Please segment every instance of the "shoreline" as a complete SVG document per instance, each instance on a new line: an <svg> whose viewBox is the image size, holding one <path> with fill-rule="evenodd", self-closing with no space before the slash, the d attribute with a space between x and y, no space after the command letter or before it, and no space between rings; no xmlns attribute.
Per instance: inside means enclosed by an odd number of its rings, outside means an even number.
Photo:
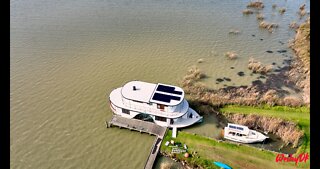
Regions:
<svg viewBox="0 0 320 169"><path fill-rule="evenodd" d="M272 107L276 105L285 106L289 106L293 108L304 106L310 107L310 56L310 33L310 17L304 23L300 25L296 32L293 43L289 47L296 51L293 60L289 60L289 66L282 68L278 74L266 74L267 79L265 83L259 81L255 81L249 86L232 87L232 86L216 90L208 89L205 85L201 83L201 79L206 78L206 75L197 68L193 67L189 70L187 75L183 78L182 85L189 97L191 103L197 106L206 105L210 105L216 108L222 107L226 105L235 104L250 106L261 106L261 104L266 104ZM302 96L302 99L290 97L284 97L284 93L279 88L282 84L290 87L294 90L299 92ZM168 157L175 161L179 162L187 168L194 168L194 166L189 165L187 161L180 160L165 153L160 151L161 155ZM308 136L304 132L303 137L308 141ZM300 145L297 153L301 147L306 145ZM308 151L305 146L303 149ZM197 166L197 168L202 168L201 166ZM293 121L286 121L290 123ZM234 114L238 115L240 114L236 113ZM261 117L266 117L262 115Z"/></svg>
<svg viewBox="0 0 320 169"><path fill-rule="evenodd" d="M310 16L308 19L297 28L295 37L290 47L294 50L295 54L294 61L289 72L288 71L289 76L293 82L295 82L301 89L302 87L302 94L304 102L309 106L310 106Z"/></svg>

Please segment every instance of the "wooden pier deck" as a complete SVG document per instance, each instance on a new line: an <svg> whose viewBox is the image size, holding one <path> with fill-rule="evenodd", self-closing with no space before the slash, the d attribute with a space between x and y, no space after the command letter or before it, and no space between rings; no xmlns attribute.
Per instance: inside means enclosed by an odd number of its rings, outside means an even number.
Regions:
<svg viewBox="0 0 320 169"><path fill-rule="evenodd" d="M120 116L114 115L111 120L106 123L107 127L117 126L120 128L126 128L130 130L133 130L154 135L156 135L156 139L155 140L152 147L147 160L145 164L144 169L152 169L154 162L156 158L162 142L164 136L167 130L167 128L159 126L153 123L135 119L128 119Z"/></svg>

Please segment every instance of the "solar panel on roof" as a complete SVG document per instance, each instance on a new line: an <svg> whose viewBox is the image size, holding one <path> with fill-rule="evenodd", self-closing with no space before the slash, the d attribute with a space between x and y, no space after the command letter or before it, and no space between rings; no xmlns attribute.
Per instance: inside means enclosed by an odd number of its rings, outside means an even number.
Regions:
<svg viewBox="0 0 320 169"><path fill-rule="evenodd" d="M181 91L177 91L176 92L175 87L167 86L159 84L156 90L157 91L159 91L169 93L180 95L182 95L182 92Z"/></svg>
<svg viewBox="0 0 320 169"><path fill-rule="evenodd" d="M155 100L164 102L169 103L170 103L171 100L180 100L180 97L169 95L167 95L159 93L155 93L152 99Z"/></svg>

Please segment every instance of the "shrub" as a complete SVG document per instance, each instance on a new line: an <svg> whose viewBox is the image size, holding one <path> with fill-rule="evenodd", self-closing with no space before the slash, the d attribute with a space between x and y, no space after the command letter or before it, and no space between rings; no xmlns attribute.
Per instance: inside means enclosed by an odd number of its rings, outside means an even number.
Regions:
<svg viewBox="0 0 320 169"><path fill-rule="evenodd" d="M238 56L235 52L231 51L228 52L227 53L226 51L225 56L232 60L236 59Z"/></svg>
<svg viewBox="0 0 320 169"><path fill-rule="evenodd" d="M280 8L279 11L280 14L284 14L285 11L286 13L286 9L284 8Z"/></svg>
<svg viewBox="0 0 320 169"><path fill-rule="evenodd" d="M254 1L256 2L251 2L246 6L249 7L260 9L264 8L264 6L263 2L259 1Z"/></svg>
<svg viewBox="0 0 320 169"><path fill-rule="evenodd" d="M246 9L241 12L246 15L253 14L253 11L249 9Z"/></svg>

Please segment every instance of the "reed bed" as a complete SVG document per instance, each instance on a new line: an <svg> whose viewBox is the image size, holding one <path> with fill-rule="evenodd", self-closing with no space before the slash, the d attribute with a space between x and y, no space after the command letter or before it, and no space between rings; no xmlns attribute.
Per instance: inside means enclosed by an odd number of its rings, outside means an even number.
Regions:
<svg viewBox="0 0 320 169"><path fill-rule="evenodd" d="M303 10L299 10L298 15L299 13L300 17L302 17L306 15L306 10L304 8Z"/></svg>
<svg viewBox="0 0 320 169"><path fill-rule="evenodd" d="M291 106L296 107L301 105L302 99L298 97L294 96L286 96L285 98L281 100L283 105L287 106Z"/></svg>
<svg viewBox="0 0 320 169"><path fill-rule="evenodd" d="M251 2L246 6L248 7L260 9L264 8L264 5L262 1L253 1L255 2Z"/></svg>
<svg viewBox="0 0 320 169"><path fill-rule="evenodd" d="M264 65L260 62L252 58L249 59L248 68L251 70L255 73L258 73L265 74L272 71L273 69L273 65L266 65L266 66Z"/></svg>
<svg viewBox="0 0 320 169"><path fill-rule="evenodd" d="M299 8L299 10L304 10L306 5L307 4L302 4Z"/></svg>
<svg viewBox="0 0 320 169"><path fill-rule="evenodd" d="M250 3L246 6L249 8L255 8L260 9L264 8L264 5L262 1L257 1L253 2L248 2Z"/></svg>
<svg viewBox="0 0 320 169"><path fill-rule="evenodd" d="M278 28L278 24L274 23L266 22L267 21L263 21L259 23L259 27L262 28L266 29L270 32L271 32L276 28Z"/></svg>
<svg viewBox="0 0 320 169"><path fill-rule="evenodd" d="M278 102L280 98L276 90L272 89L271 89L267 91L263 96L261 100L262 100L262 102L268 105L273 106Z"/></svg>
<svg viewBox="0 0 320 169"><path fill-rule="evenodd" d="M289 27L293 29L296 29L300 26L295 22L297 21L294 21L290 23L289 26Z"/></svg>
<svg viewBox="0 0 320 169"><path fill-rule="evenodd" d="M241 12L245 15L253 14L253 11L249 9L246 9Z"/></svg>

